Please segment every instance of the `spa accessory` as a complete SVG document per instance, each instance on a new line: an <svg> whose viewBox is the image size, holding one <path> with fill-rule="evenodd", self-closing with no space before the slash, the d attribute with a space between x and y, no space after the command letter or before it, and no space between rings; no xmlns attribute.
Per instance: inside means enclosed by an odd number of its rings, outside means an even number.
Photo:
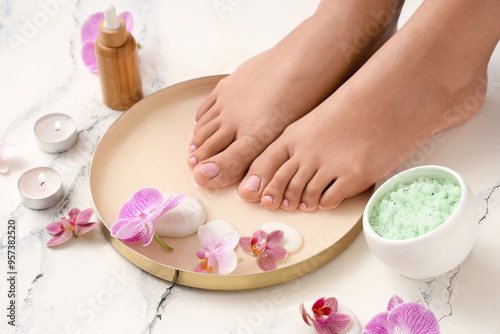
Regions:
<svg viewBox="0 0 500 334"><path fill-rule="evenodd" d="M52 168L44 167L40 167L29 170L20 176L18 183L18 187L22 202L27 207L33 209L45 209L56 205L64 196L61 177L59 173Z"/></svg>
<svg viewBox="0 0 500 334"><path fill-rule="evenodd" d="M124 111L143 98L142 86L140 74L136 42L134 38L126 29L125 21L117 17L115 7L109 4L104 11L105 18L99 25L100 34L95 43L95 48L98 70L104 102L108 107L115 110Z"/></svg>
<svg viewBox="0 0 500 334"><path fill-rule="evenodd" d="M76 124L70 116L60 113L54 113L45 115L38 119L34 126L34 132L38 146L43 151L49 153L60 153L71 149L76 143L78 136Z"/></svg>
<svg viewBox="0 0 500 334"><path fill-rule="evenodd" d="M449 168L438 166L422 166L407 170L391 178L376 190L368 202L363 215L363 230L368 246L378 259L390 268L404 276L414 279L426 279L444 274L457 266L464 260L471 250L474 244L477 228L475 202L473 194L463 178L457 173ZM392 240L381 236L374 231L370 221L375 206L387 193L391 192L400 184L410 184L422 178L446 179L460 186L461 195L457 206L449 218L434 229L422 235L404 240ZM436 199L435 204L439 205L440 201Z"/></svg>
<svg viewBox="0 0 500 334"><path fill-rule="evenodd" d="M286 251L289 254L299 250L303 242L303 238L299 231L294 228L290 225L282 222L275 221L273 222L269 222L261 226L260 229L268 233L269 233L275 230L280 230L284 232L284 237L283 241L282 246Z"/></svg>
<svg viewBox="0 0 500 334"><path fill-rule="evenodd" d="M161 237L178 237L176 238L186 237L196 233L199 226L204 224L206 220L206 211L202 204L196 199L190 196L185 196L183 200L173 209L169 211L157 219L156 230L157 234ZM176 194L163 193L164 199Z"/></svg>

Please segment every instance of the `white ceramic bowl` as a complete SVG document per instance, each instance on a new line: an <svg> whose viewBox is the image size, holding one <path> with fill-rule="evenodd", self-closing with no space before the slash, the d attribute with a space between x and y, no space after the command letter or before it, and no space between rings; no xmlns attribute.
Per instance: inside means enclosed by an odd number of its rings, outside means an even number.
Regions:
<svg viewBox="0 0 500 334"><path fill-rule="evenodd" d="M417 279L425 279L441 275L453 269L461 263L470 252L474 243L477 229L475 199L469 187L461 176L456 172L448 168L439 166L422 166L410 169L400 173L389 179L377 189L368 202L363 215L363 229L368 246L379 260L393 270L408 278ZM461 198L456 209L445 222L433 230L423 235L414 238L403 240L392 240L381 237L373 230L369 222L369 218L374 205L388 192L392 191L397 183L409 184L422 176L453 180L461 186Z"/></svg>

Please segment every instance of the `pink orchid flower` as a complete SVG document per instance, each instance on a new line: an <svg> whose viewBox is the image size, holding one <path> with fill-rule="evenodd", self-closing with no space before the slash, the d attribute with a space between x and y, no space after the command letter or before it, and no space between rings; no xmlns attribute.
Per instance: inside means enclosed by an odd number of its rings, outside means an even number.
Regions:
<svg viewBox="0 0 500 334"><path fill-rule="evenodd" d="M118 221L111 226L111 235L125 242L138 242L143 240L143 246L148 246L154 237L162 247L168 250L172 250L169 246L165 244L155 232L157 219L168 211L176 207L185 196L184 194L176 196L171 196L163 203L163 197L160 191L154 188L143 188L134 194L129 200L125 202L118 215Z"/></svg>
<svg viewBox="0 0 500 334"><path fill-rule="evenodd" d="M241 237L239 243L244 252L257 258L257 265L264 271L268 271L276 269L276 261L285 258L287 254L286 250L281 245L284 238L284 232L280 230L276 230L269 233L269 234L262 230L258 230L253 233L252 237Z"/></svg>
<svg viewBox="0 0 500 334"><path fill-rule="evenodd" d="M387 312L377 314L365 327L363 334L389 334L396 333L419 334L439 334L440 330L439 325L435 316L431 311L422 305L412 302L404 303L402 299L395 294L390 300L387 308Z"/></svg>
<svg viewBox="0 0 500 334"><path fill-rule="evenodd" d="M208 225L201 225L198 229L198 237L201 243L202 249L196 253L197 257L202 260L194 270L195 272L210 273L217 272L218 274L225 275L230 274L236 268L238 261L234 248L238 245L239 238L239 234L235 229L222 235L219 234L215 229Z"/></svg>
<svg viewBox="0 0 500 334"><path fill-rule="evenodd" d="M306 311L303 302L300 306L301 313L303 319L309 326L313 326L319 334L336 334L345 331L351 323L351 316L347 314L337 313L338 307L338 303L336 298L331 297L329 298L320 298L312 305L312 310L314 318L309 315Z"/></svg>
<svg viewBox="0 0 500 334"><path fill-rule="evenodd" d="M97 222L88 222L94 213L94 209L90 208L82 211L77 208L72 208L67 215L63 217L60 221L49 224L46 227L47 232L55 236L47 242L47 246L53 246L58 245L68 240L73 236L77 237L78 236L88 232L98 224Z"/></svg>
<svg viewBox="0 0 500 334"><path fill-rule="evenodd" d="M3 143L0 143L0 173L7 173L9 169L9 167L7 163L7 160L15 153L15 149L13 145L9 143L5 142L1 142Z"/></svg>
<svg viewBox="0 0 500 334"><path fill-rule="evenodd" d="M81 32L81 36L82 48L81 53L83 61L87 68L92 72L98 73L97 64L95 53L95 42L99 34L99 26L100 22L104 19L104 12L100 12L92 15L85 21L82 27ZM132 15L130 12L124 12L119 15L125 22L127 31L131 33L133 29L134 23Z"/></svg>

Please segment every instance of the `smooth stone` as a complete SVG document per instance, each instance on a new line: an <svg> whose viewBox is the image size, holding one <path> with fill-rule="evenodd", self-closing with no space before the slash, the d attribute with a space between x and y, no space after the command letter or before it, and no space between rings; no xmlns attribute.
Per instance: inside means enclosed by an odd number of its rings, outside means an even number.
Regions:
<svg viewBox="0 0 500 334"><path fill-rule="evenodd" d="M206 226L210 226L217 234L219 238L236 229L235 228L231 223L223 220L211 220L204 225Z"/></svg>
<svg viewBox="0 0 500 334"><path fill-rule="evenodd" d="M186 195L175 208L167 212L156 220L156 231L159 236L164 237L178 237L176 238L186 237L195 234L200 226L204 224L206 220L206 211L202 204L198 200L193 197ZM165 199L171 195L175 195L177 194L162 193Z"/></svg>
<svg viewBox="0 0 500 334"><path fill-rule="evenodd" d="M268 233L269 233L275 230L282 230L284 233L284 239L282 244L283 248L288 252L286 253L292 253L298 250L301 246L303 242L303 238L300 232L293 227L288 224L282 222L274 221L273 222L269 222L261 226L260 229Z"/></svg>

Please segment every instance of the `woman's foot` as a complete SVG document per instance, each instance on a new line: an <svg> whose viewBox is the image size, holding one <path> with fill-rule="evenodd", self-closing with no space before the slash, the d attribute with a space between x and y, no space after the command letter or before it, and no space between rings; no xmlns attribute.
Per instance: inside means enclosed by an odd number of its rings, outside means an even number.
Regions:
<svg viewBox="0 0 500 334"><path fill-rule="evenodd" d="M252 164L238 191L240 196L247 201L260 201L266 208L299 209L306 211L318 208L329 209L338 206L344 199L361 193L400 164L429 137L436 132L459 124L474 114L483 103L486 90L484 83L489 58L499 38L500 28L498 23L489 29L496 29L496 35L474 24L498 16L490 16L486 12L482 21L475 5L470 5L465 13L453 10L454 4L438 1L424 3L405 26L380 49L367 63L338 90L308 115L288 126L281 136L264 151ZM451 31L448 20L465 20L457 23ZM441 15L443 7L450 12ZM500 14L498 4L495 15Z"/></svg>
<svg viewBox="0 0 500 334"><path fill-rule="evenodd" d="M195 181L203 187L216 188L232 184L241 179L254 159L292 123L313 109L326 98L363 64L366 59L394 33L401 6L400 1L388 0L354 1L326 0L319 5L317 12L303 23L273 48L249 60L228 77L222 80L198 110L193 138L189 147L188 165L192 168Z"/></svg>

